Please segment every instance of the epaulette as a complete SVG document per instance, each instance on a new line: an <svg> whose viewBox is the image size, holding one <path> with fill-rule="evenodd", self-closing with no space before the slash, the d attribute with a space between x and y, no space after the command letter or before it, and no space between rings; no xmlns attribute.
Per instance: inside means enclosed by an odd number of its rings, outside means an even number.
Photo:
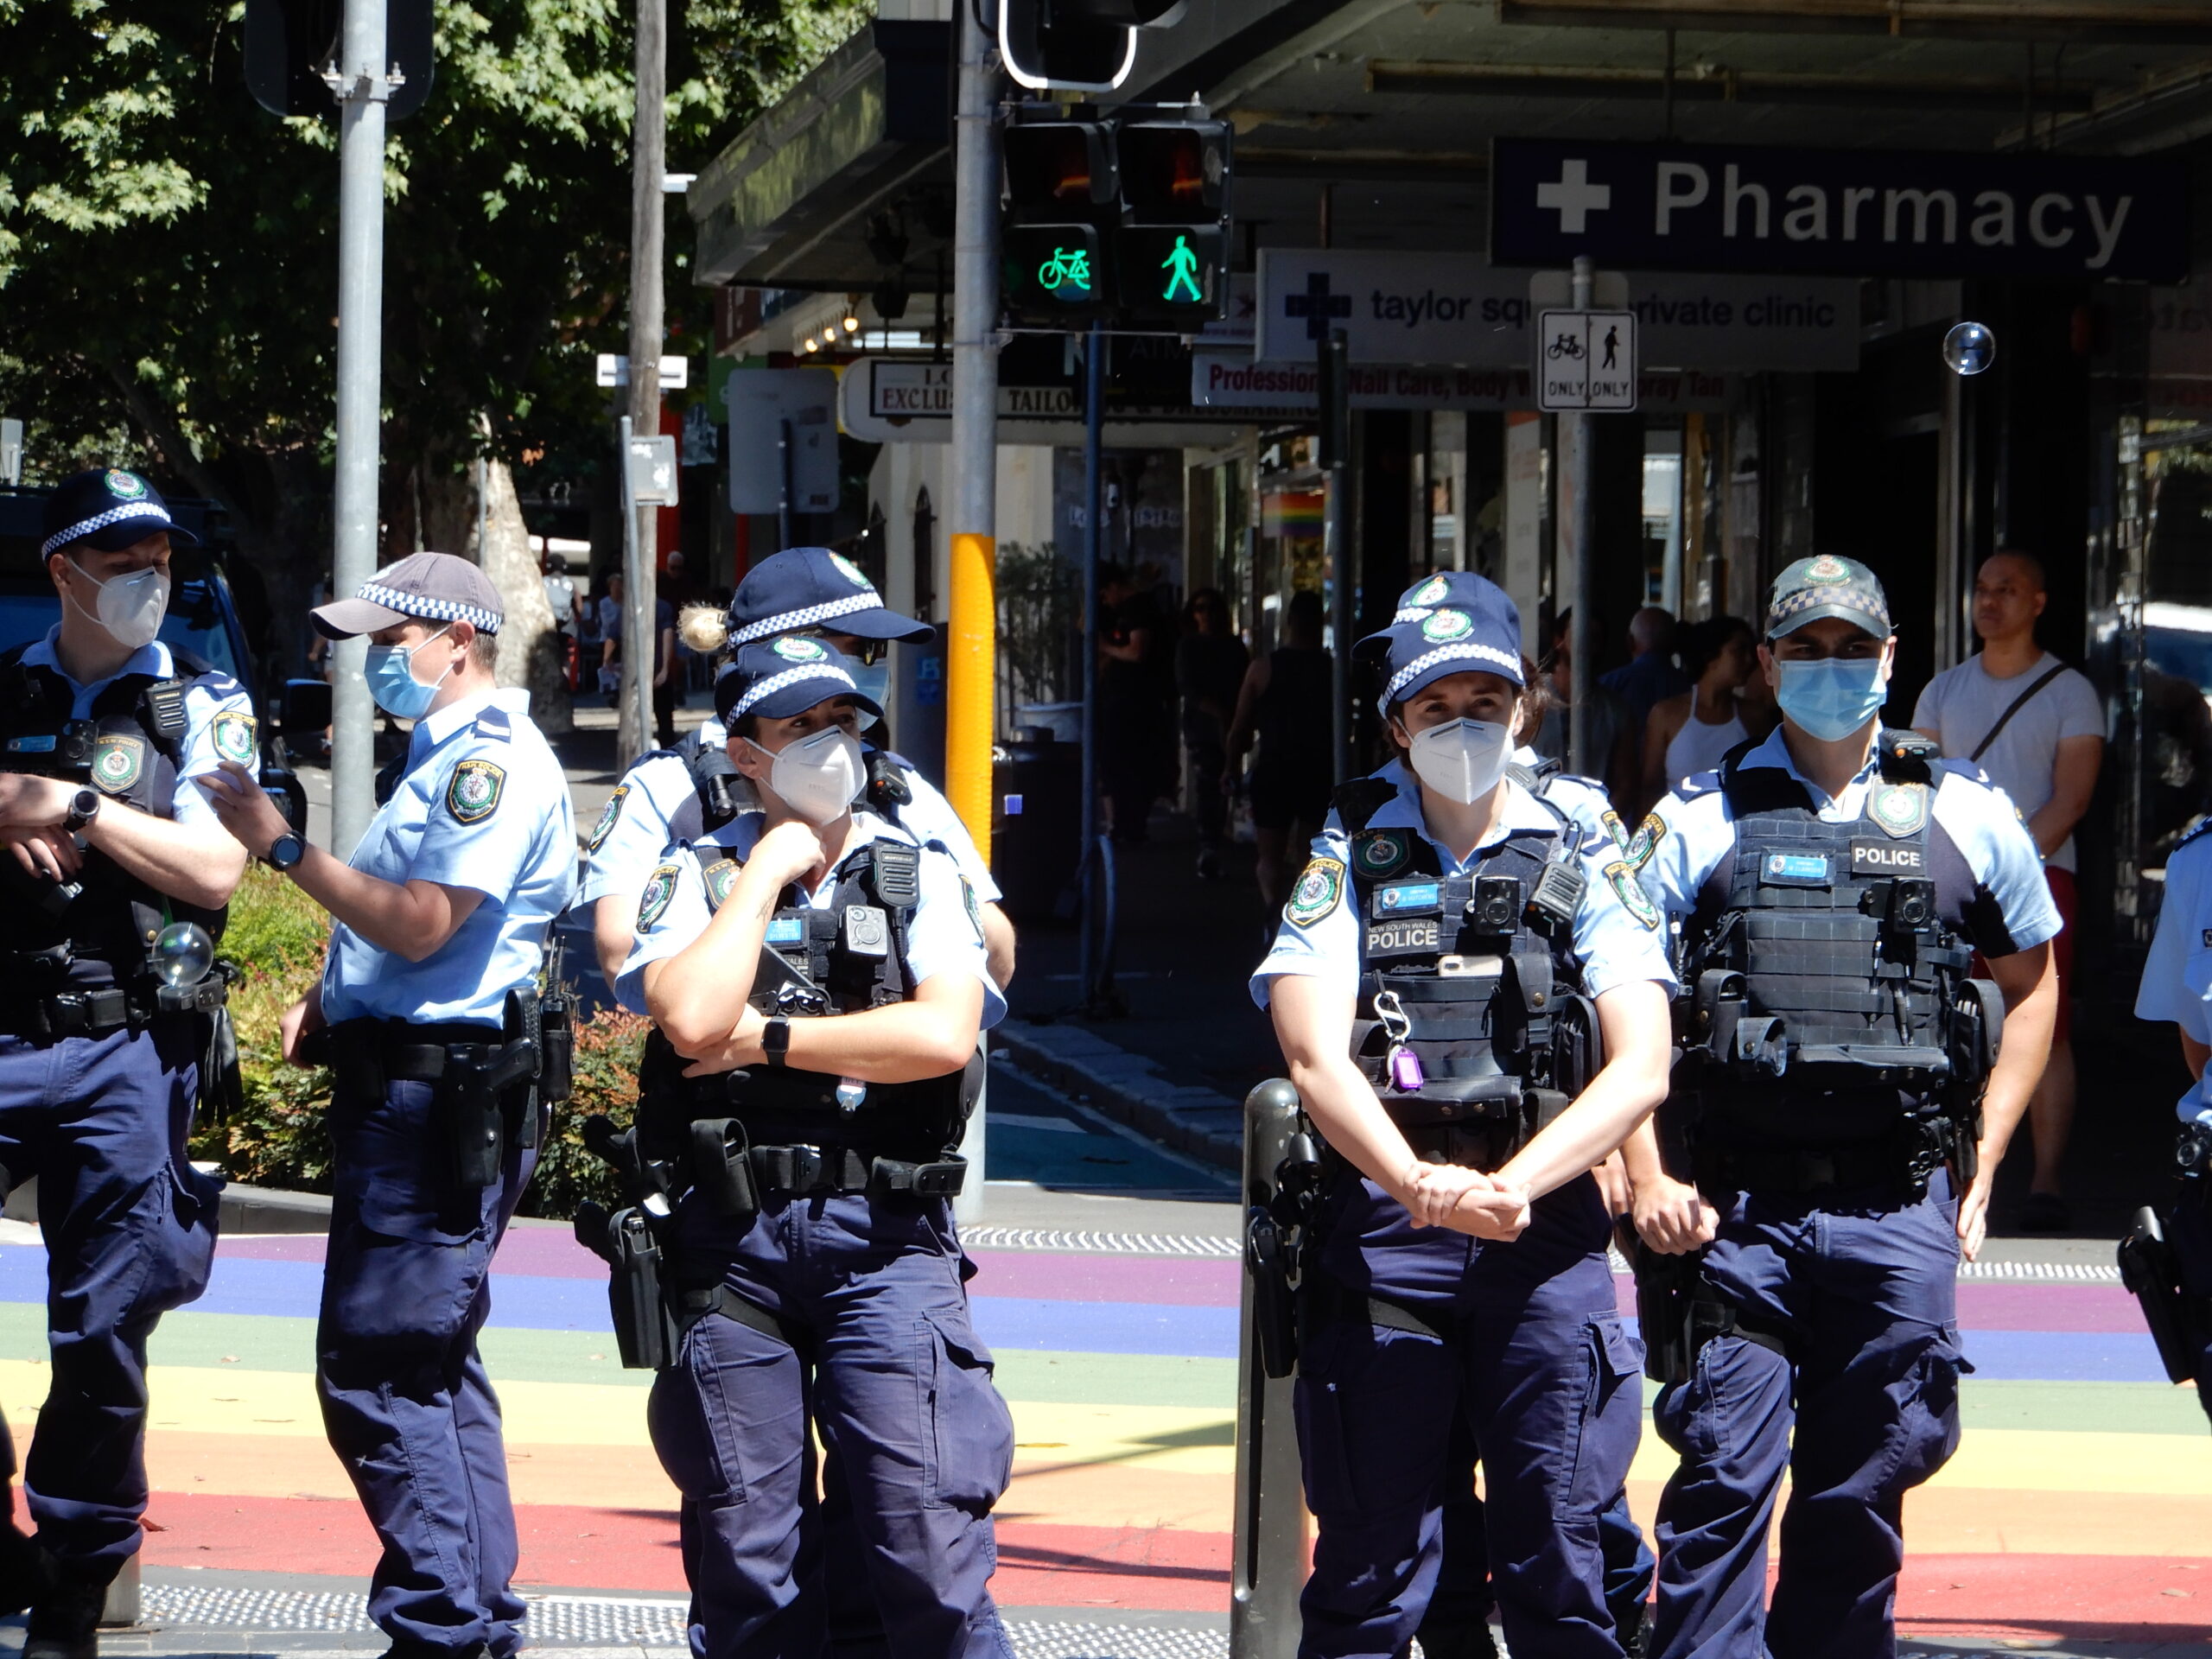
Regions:
<svg viewBox="0 0 2212 1659"><path fill-rule="evenodd" d="M1332 803L1345 831L1349 834L1362 830L1377 810L1398 794L1397 785L1388 779L1372 776L1350 779L1332 791Z"/></svg>
<svg viewBox="0 0 2212 1659"><path fill-rule="evenodd" d="M513 728L511 714L503 708L488 704L478 713L474 724L475 734L497 741L505 742L511 741Z"/></svg>
<svg viewBox="0 0 2212 1659"><path fill-rule="evenodd" d="M1718 769L1710 769L1685 777L1678 782L1672 791L1675 798L1686 802L1721 790L1721 779Z"/></svg>
<svg viewBox="0 0 2212 1659"><path fill-rule="evenodd" d="M1878 769L1884 781L1891 784L1930 784L1936 781L1935 773L1942 759L1940 744L1909 728L1895 729L1885 728L1877 739Z"/></svg>

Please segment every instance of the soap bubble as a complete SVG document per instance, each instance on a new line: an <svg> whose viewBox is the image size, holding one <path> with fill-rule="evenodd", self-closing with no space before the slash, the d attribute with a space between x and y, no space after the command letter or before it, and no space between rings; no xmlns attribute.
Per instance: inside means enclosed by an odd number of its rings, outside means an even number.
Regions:
<svg viewBox="0 0 2212 1659"><path fill-rule="evenodd" d="M186 987L196 984L207 976L213 963L213 943L206 930L194 923L175 923L163 929L156 938L153 953L157 969L165 982L173 987Z"/></svg>
<svg viewBox="0 0 2212 1659"><path fill-rule="evenodd" d="M1955 372L1964 377L1978 374L1987 369L1993 360L1997 343L1993 331L1980 322L1968 321L1958 323L1949 329L1942 343L1944 362Z"/></svg>

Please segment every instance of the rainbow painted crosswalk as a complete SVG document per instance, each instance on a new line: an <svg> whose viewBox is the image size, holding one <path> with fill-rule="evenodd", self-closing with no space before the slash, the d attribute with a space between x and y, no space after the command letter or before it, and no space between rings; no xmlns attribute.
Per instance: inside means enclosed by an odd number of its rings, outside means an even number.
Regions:
<svg viewBox="0 0 2212 1659"><path fill-rule="evenodd" d="M2201 1639L2212 1635L2212 1440L2192 1394L2166 1386L2132 1302L2113 1284L1968 1282L1961 1287L1961 1320L1975 1374L1964 1386L1965 1444L1948 1468L1910 1501L1902 1618L1914 1631L2094 1640ZM1237 1264L1229 1259L983 1249L970 1293L1018 1426L1017 1476L1000 1510L1000 1597L1009 1606L1217 1611L1227 1605ZM341 1469L325 1445L310 1370L323 1242L315 1236L227 1239L207 1296L163 1322L154 1341L149 1565L366 1576L375 1548ZM620 1370L607 1322L604 1269L560 1228L524 1224L511 1234L494 1267L494 1313L482 1345L504 1402L527 1583L606 1591L680 1591L671 1491L645 1434L645 1375ZM20 1432L33 1423L46 1383L43 1255L35 1245L0 1248L0 1400ZM1631 1500L1647 1521L1669 1465L1665 1448L1648 1433L1631 1478Z"/></svg>

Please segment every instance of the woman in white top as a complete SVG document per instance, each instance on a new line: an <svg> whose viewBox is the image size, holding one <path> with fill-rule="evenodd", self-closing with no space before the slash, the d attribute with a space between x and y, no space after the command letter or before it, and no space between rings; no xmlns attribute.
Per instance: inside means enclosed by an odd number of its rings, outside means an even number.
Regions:
<svg viewBox="0 0 2212 1659"><path fill-rule="evenodd" d="M1655 704L1644 731L1643 806L1646 807L1663 797L1681 779L1716 766L1727 752L1750 737L1737 694L1756 667L1756 641L1751 626L1738 617L1722 615L1690 626L1679 638L1682 671L1694 681L1693 690Z"/></svg>

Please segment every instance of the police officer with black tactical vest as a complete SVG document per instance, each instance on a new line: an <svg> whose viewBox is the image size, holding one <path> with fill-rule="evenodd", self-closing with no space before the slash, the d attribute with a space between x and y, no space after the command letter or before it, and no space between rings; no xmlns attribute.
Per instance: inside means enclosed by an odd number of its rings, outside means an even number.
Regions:
<svg viewBox="0 0 2212 1659"><path fill-rule="evenodd" d="M2048 944L2059 928L2035 847L2009 803L1970 763L1944 760L1929 741L1879 726L1896 645L1883 588L1863 564L1826 554L1791 563L1774 583L1760 658L1783 716L1779 728L1679 785L1638 834L1633 855L1652 901L1681 927L1681 1059L1659 1124L1667 1166L1637 1179L1640 1296L1661 1393L1655 1421L1681 1460L1658 1510L1659 1592L1651 1652L1659 1656L1867 1656L1892 1652L1904 1496L1946 1462L1960 1435L1955 1270L1982 1245L1991 1183L2046 1058L2056 995ZM1767 1539L1784 1473L1792 1482L1770 1612L1765 1606ZM1971 976L1977 950L1990 978Z"/></svg>
<svg viewBox="0 0 2212 1659"><path fill-rule="evenodd" d="M207 1014L223 1001L210 950L246 858L191 782L227 760L252 766L259 751L251 705L236 681L158 640L169 592L172 543L194 544L146 480L122 469L95 469L66 480L46 501L41 555L61 601L61 620L41 639L0 656L0 887L11 918L0 961L0 1164L10 1185L38 1179L40 1219L49 1252L52 1379L23 1473L35 1544L10 1523L0 1539L0 1610L32 1610L25 1650L34 1659L90 1659L108 1584L138 1547L148 1491L143 1464L147 1341L159 1314L200 1294L211 1269L219 1189L185 1160Z"/></svg>

